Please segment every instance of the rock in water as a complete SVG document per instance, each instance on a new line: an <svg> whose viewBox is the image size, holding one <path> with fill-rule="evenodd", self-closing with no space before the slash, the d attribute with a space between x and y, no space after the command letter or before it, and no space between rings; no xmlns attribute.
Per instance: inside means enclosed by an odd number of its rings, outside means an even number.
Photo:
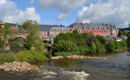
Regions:
<svg viewBox="0 0 130 80"><path fill-rule="evenodd" d="M26 62L14 62L10 63L6 63L2 65L0 65L0 70L6 71L6 72L10 71L17 72L21 72L34 71L39 71L41 69L39 67L32 65Z"/></svg>

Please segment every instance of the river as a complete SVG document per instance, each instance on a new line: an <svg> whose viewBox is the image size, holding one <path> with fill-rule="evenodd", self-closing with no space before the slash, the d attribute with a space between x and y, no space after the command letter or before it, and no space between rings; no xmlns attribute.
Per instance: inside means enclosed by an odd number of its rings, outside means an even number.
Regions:
<svg viewBox="0 0 130 80"><path fill-rule="evenodd" d="M51 71L49 72L45 71L47 72L35 73L16 73L0 72L0 80L130 80L130 52L121 52L117 54L101 55L97 57L101 57L97 59L80 59L76 60L68 59L64 59L49 61L43 64L45 65L42 65L46 67ZM86 73L88 73L89 75L88 77L84 77L86 76ZM74 77L77 77L78 75L78 78L75 79ZM85 73L82 72L82 71L87 72ZM76 72L80 72L81 73L76 73ZM80 79L77 79L79 78L80 76ZM73 75L74 74L76 75Z"/></svg>

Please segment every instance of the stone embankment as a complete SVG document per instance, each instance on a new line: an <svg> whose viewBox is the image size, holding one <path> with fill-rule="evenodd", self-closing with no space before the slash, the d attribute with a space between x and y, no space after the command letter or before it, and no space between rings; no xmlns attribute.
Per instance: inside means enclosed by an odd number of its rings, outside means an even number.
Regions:
<svg viewBox="0 0 130 80"><path fill-rule="evenodd" d="M96 57L84 56L78 55L74 55L72 56L68 56L65 58L72 59L102 59L100 57ZM65 57L61 56L58 56L50 58L54 60L60 59L63 59Z"/></svg>
<svg viewBox="0 0 130 80"><path fill-rule="evenodd" d="M0 65L0 70L8 72L10 71L15 72L23 72L34 71L38 72L36 71L40 71L40 68L36 66L30 64L26 62L13 62L11 63L6 63L2 65Z"/></svg>

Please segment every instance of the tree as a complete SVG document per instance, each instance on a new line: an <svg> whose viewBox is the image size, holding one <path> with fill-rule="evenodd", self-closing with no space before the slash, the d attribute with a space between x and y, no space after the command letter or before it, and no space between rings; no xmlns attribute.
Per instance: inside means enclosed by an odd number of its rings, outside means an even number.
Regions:
<svg viewBox="0 0 130 80"><path fill-rule="evenodd" d="M129 33L127 41L127 45L130 51L130 33Z"/></svg>
<svg viewBox="0 0 130 80"><path fill-rule="evenodd" d="M25 40L24 39L20 37L15 37L17 38L13 38L9 39L9 45L11 50L15 52L17 52L24 49L24 45L23 44Z"/></svg>
<svg viewBox="0 0 130 80"><path fill-rule="evenodd" d="M130 22L128 25L128 28L130 28Z"/></svg>
<svg viewBox="0 0 130 80"><path fill-rule="evenodd" d="M77 47L77 46L74 42L70 41L65 40L67 41L64 40L62 40L58 42L53 44L52 47L53 51L56 52L72 52L76 51Z"/></svg>
<svg viewBox="0 0 130 80"><path fill-rule="evenodd" d="M107 51L115 51L115 46L116 46L114 42L115 41L110 40L107 45Z"/></svg>
<svg viewBox="0 0 130 80"><path fill-rule="evenodd" d="M100 43L103 43L105 45L107 41L106 40L104 37L97 35L96 37Z"/></svg>
<svg viewBox="0 0 130 80"><path fill-rule="evenodd" d="M95 43L93 41L90 46L90 52L92 53L96 53L97 48Z"/></svg>
<svg viewBox="0 0 130 80"><path fill-rule="evenodd" d="M23 34L27 34L28 35L25 41L24 45L26 49L30 50L34 48L35 50L39 50L39 51L43 50L43 43L41 39L40 40L39 26L35 21L28 20L30 21L26 21L21 27L21 32L22 30Z"/></svg>
<svg viewBox="0 0 130 80"><path fill-rule="evenodd" d="M1 42L4 43L0 45L4 48L6 47L7 44L8 46L8 41L12 36L13 38L13 36L15 32L11 25L10 25L6 23L5 25L4 23L4 28L1 28L0 31L0 44Z"/></svg>
<svg viewBox="0 0 130 80"><path fill-rule="evenodd" d="M105 50L104 45L102 44L98 41L96 41L95 45L96 43L96 52L104 52Z"/></svg>

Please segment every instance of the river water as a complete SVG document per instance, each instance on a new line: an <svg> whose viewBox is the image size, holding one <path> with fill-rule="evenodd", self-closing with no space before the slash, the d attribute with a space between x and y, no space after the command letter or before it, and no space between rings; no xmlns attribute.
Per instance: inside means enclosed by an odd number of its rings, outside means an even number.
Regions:
<svg viewBox="0 0 130 80"><path fill-rule="evenodd" d="M14 73L0 72L0 80L130 80L130 52L120 52L122 53L114 54L105 55L97 56L100 58L96 59L80 59L76 60L68 59L64 59L49 61L45 63L44 62L44 66L48 68L51 71L46 71L39 73ZM89 77L88 75L89 73Z"/></svg>

